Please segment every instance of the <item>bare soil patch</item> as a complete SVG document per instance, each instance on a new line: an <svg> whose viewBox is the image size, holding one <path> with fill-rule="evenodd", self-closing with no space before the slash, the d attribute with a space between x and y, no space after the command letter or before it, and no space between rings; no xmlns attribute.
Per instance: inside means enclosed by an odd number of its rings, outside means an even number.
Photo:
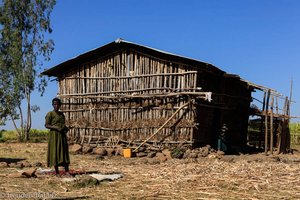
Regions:
<svg viewBox="0 0 300 200"><path fill-rule="evenodd" d="M296 150L295 154L266 156L264 154L242 155L237 156L229 155L220 157L210 156L194 159L172 159L161 163L151 162L145 158L124 158L120 156L106 157L102 159L92 154L72 154L70 168L74 170L91 171L98 171L102 173L107 174L118 172L123 174L123 178L113 181L105 181L95 185L87 185L83 187L76 187L70 183L62 182L63 178L42 174L37 174L37 178L12 178L8 175L13 174L36 167L45 167L47 143L0 143L0 162L16 163L8 167L4 165L0 165L0 199L15 199L19 198L44 199L300 199L300 155ZM24 162L34 167L21 167L20 162ZM40 162L43 166L37 166Z"/></svg>

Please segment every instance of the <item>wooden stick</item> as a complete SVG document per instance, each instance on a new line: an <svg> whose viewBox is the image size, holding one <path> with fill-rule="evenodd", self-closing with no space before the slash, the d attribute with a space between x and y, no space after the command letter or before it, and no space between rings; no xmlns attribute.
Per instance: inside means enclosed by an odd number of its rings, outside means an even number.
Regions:
<svg viewBox="0 0 300 200"><path fill-rule="evenodd" d="M71 96L74 98L80 98L78 99L85 98L83 99L92 98L96 98L109 99L113 99L130 98L128 99L137 98L142 98L161 97L169 97L183 95L194 95L200 98L207 99L205 100L211 101L211 97L210 99L212 93L210 92L175 92L173 93L168 93L164 94L158 93L149 94L133 95L127 95L109 96L105 96L87 95L83 95L85 94L79 95L71 95L73 94L67 95L59 95L60 98L68 98Z"/></svg>
<svg viewBox="0 0 300 200"><path fill-rule="evenodd" d="M268 110L269 102L270 94L270 90L268 90L266 103L265 107L266 105L265 114L265 154L267 154L268 148Z"/></svg>
<svg viewBox="0 0 300 200"><path fill-rule="evenodd" d="M134 78L149 77L160 76L175 75L179 75L194 74L198 72L196 71L186 71L188 72L176 73L167 73L151 74L140 75L130 76L119 76L111 77L113 76L103 77L66 77L63 79L126 79L130 78L130 79Z"/></svg>
<svg viewBox="0 0 300 200"><path fill-rule="evenodd" d="M270 107L271 107L270 113L271 111L270 116L270 150L272 155L273 153L273 112L274 100L274 96L272 96L271 99L271 103Z"/></svg>
<svg viewBox="0 0 300 200"><path fill-rule="evenodd" d="M170 121L180 110L188 105L191 101L188 102L184 104L179 108L178 108L174 114L162 125L159 129L148 138L137 147L135 148L133 152L137 151L140 147L144 144L154 136Z"/></svg>
<svg viewBox="0 0 300 200"><path fill-rule="evenodd" d="M114 91L99 92L83 93L78 93L80 92L74 93L60 93L59 97L70 96L78 96L95 95L105 94L120 93L126 93L139 92L143 92L153 90L165 90L175 92L197 92L193 90L201 90L201 88L196 88L198 89L192 88L183 88L179 89L167 88L157 87L159 88L154 87L150 87L150 88L137 89L133 90Z"/></svg>
<svg viewBox="0 0 300 200"><path fill-rule="evenodd" d="M265 106L266 98L266 92L264 92L263 102L262 109L262 114L265 110ZM263 134L263 125L264 121L263 123L263 118L261 115L260 133L262 136ZM259 137L259 148L262 147L262 137Z"/></svg>

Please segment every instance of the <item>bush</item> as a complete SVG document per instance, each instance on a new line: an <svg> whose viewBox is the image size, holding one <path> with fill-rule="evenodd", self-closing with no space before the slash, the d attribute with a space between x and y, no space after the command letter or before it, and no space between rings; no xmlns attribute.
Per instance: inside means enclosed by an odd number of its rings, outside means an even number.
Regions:
<svg viewBox="0 0 300 200"><path fill-rule="evenodd" d="M12 141L17 141L18 136L16 132L17 131L12 131L2 130L1 133L1 142Z"/></svg>
<svg viewBox="0 0 300 200"><path fill-rule="evenodd" d="M300 143L300 123L290 123L289 126L291 137L291 144L294 145L299 145Z"/></svg>
<svg viewBox="0 0 300 200"><path fill-rule="evenodd" d="M31 142L43 142L47 141L48 137L48 135L49 131L47 130L42 130L32 129L30 130L30 134L29 138Z"/></svg>
<svg viewBox="0 0 300 200"><path fill-rule="evenodd" d="M300 123L291 123L289 124L290 132L293 136L294 135L300 135Z"/></svg>
<svg viewBox="0 0 300 200"><path fill-rule="evenodd" d="M172 158L177 158L181 159L183 156L185 152L185 150L181 148L176 148L172 150L171 154Z"/></svg>

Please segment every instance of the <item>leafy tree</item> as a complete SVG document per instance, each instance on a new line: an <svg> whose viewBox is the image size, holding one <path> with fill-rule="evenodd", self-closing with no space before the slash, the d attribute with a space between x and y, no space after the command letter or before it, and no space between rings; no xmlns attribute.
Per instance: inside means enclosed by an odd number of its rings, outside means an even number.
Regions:
<svg viewBox="0 0 300 200"><path fill-rule="evenodd" d="M20 139L28 140L31 127L31 113L37 110L37 106L31 106L31 94L35 89L39 89L42 94L46 85L46 80L37 77L42 68L43 61L48 61L53 50L54 45L53 41L45 39L45 34L52 32L50 25L50 15L56 2L55 0L2 0L0 6L0 123L5 121L9 117L12 121ZM22 111L21 103L24 99L26 103L26 108ZM16 120L20 120L20 127L17 127Z"/></svg>

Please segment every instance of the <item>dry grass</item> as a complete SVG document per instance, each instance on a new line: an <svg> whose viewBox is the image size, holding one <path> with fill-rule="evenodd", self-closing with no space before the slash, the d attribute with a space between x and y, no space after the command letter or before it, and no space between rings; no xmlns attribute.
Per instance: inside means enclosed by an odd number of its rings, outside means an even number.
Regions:
<svg viewBox="0 0 300 200"><path fill-rule="evenodd" d="M5 168L1 168L0 190L1 196L9 194L23 193L26 194L43 193L47 194L52 193L56 199L300 199L300 155L297 153L293 155L267 156L260 154L256 155L226 156L220 159L213 157L202 158L191 160L181 160L173 159L160 164L149 164L146 159L138 158L132 158L128 159L120 157L114 157L102 160L97 160L95 155L71 155L71 169L90 171L97 170L103 173L121 172L124 176L120 179L112 182L103 182L99 185L91 187L81 188L75 188L71 185L63 182L61 178L47 175L38 175L38 178L9 178L5 175L16 173L20 169L3 167ZM40 162L45 163L46 151L46 143L25 144L11 143L0 143L0 160L9 159L26 159L29 163Z"/></svg>

